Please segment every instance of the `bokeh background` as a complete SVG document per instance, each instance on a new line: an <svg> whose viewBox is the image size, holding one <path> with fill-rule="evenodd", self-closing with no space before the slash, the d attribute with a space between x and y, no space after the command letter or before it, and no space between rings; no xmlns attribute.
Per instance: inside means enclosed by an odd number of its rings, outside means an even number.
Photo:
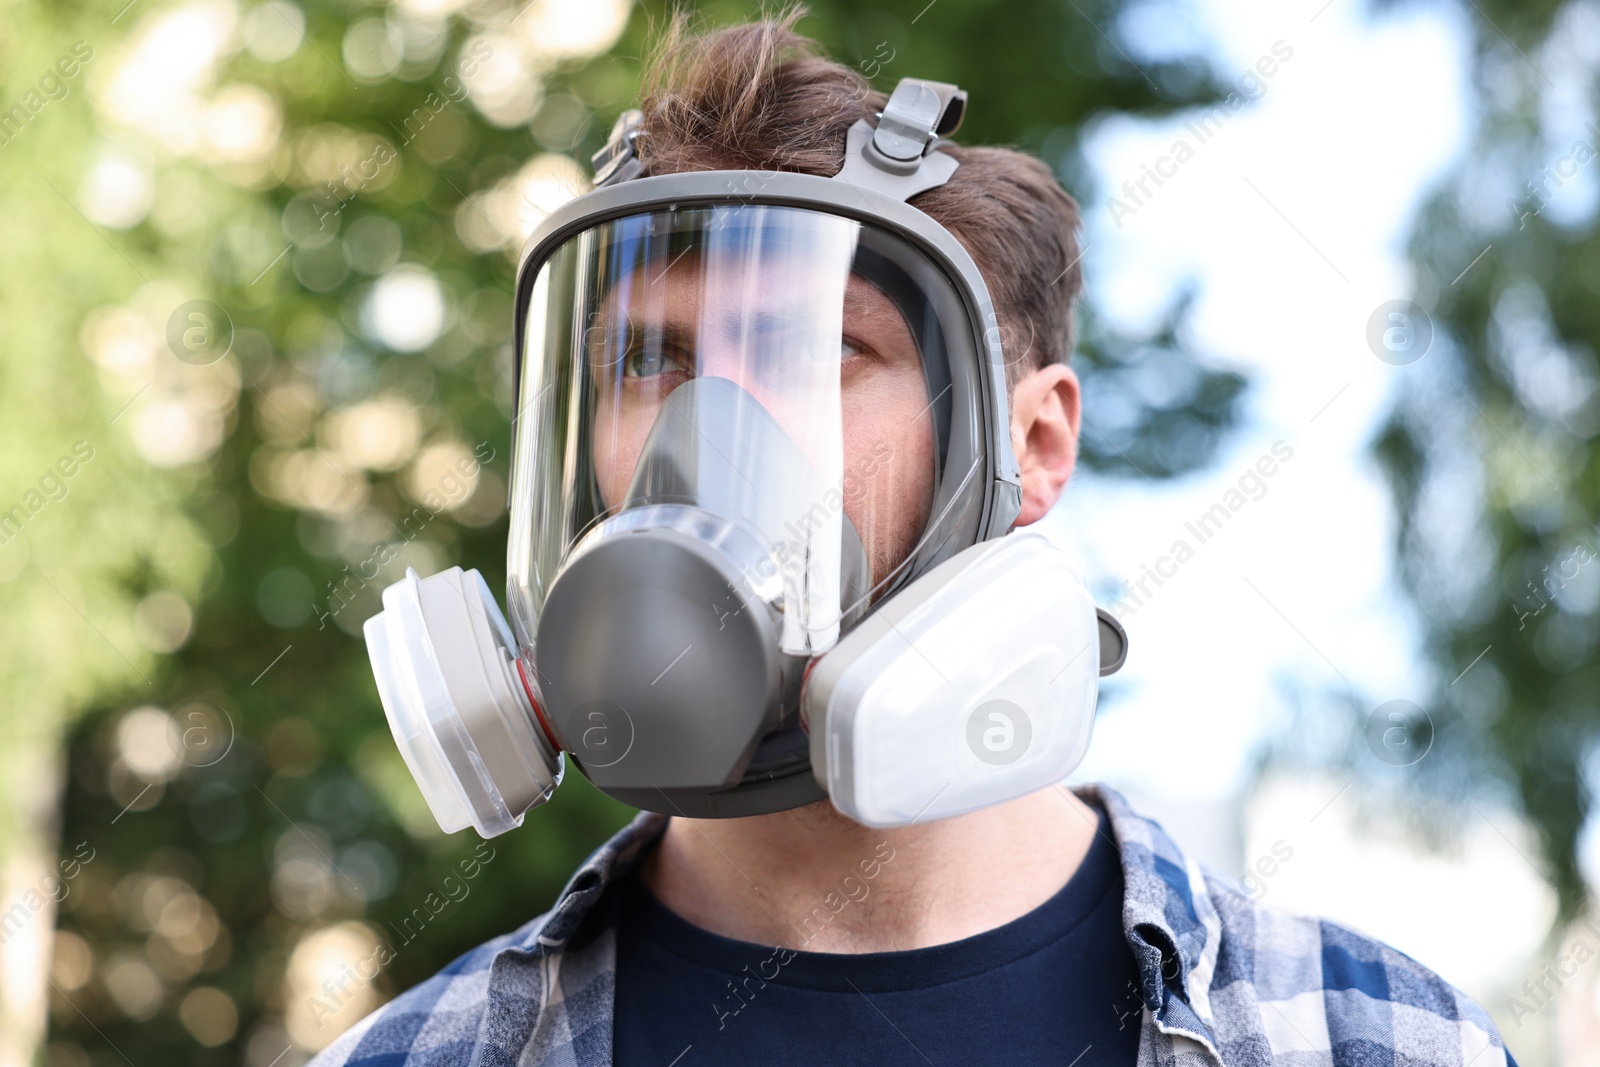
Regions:
<svg viewBox="0 0 1600 1067"><path fill-rule="evenodd" d="M588 158L635 95L641 55L668 8L629 0L127 0L20 3L0 2L0 860L0 1065L301 1064L356 1019L478 942L542 912L583 857L633 814L574 776L516 832L487 844L439 833L388 736L359 631L390 580L462 564L503 589L514 257L538 218L585 188ZM1523 1065L1600 1063L1600 925L1588 922L1600 865L1589 800L1600 771L1600 527L1600 246L1599 3L1456 0L1389 5L1352 0L816 0L801 28L886 90L908 74L959 83L972 94L962 142L1014 144L1043 157L1084 207L1084 468L1047 523L1076 547L1133 638L1128 668L1105 687L1093 755L1078 775L1121 787L1213 867L1274 904L1331 915L1393 942L1481 999ZM692 8L714 26L758 11L732 0ZM396 950L371 982L353 978L382 943Z"/></svg>

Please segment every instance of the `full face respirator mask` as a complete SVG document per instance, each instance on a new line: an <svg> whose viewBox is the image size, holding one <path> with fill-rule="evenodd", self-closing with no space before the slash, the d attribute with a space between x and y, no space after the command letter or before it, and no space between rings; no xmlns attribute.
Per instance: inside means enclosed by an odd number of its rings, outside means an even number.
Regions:
<svg viewBox="0 0 1600 1067"><path fill-rule="evenodd" d="M875 124L861 120L848 133L844 168L834 177L762 171L715 171L647 176L632 149L641 116L625 114L596 160L596 189L549 215L529 239L518 274L507 620L477 571L412 572L390 588L364 630L381 698L399 748L443 830L503 834L554 793L569 758L598 789L633 807L688 817L739 817L789 809L826 798L857 822L883 828L958 815L1023 795L1065 778L1085 755L1101 676L1122 665L1127 639L1111 615L1097 611L1070 553L1037 531L1009 532L1020 510L1019 473L1011 445L1002 336L981 274L953 235L905 200L949 180L958 162L936 147L959 124L966 96L951 85L903 79Z"/></svg>

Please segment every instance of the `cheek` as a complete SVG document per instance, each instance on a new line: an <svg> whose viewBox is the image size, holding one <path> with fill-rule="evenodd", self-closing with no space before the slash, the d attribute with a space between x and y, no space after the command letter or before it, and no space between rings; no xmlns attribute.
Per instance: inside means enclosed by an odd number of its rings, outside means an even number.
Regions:
<svg viewBox="0 0 1600 1067"><path fill-rule="evenodd" d="M926 398L919 373L911 388L876 390L847 405L844 455L847 484L845 511L867 548L875 584L907 557L923 531L932 504L934 455L931 414L925 410Z"/></svg>
<svg viewBox="0 0 1600 1067"><path fill-rule="evenodd" d="M642 412L620 411L604 406L595 419L593 436L595 472L607 511L616 509L623 501L653 421Z"/></svg>

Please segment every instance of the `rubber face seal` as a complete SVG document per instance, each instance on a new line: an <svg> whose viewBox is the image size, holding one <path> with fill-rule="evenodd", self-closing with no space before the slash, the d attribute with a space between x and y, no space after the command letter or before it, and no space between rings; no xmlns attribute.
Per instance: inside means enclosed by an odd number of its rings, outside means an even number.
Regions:
<svg viewBox="0 0 1600 1067"><path fill-rule="evenodd" d="M724 554L694 537L670 529L648 528L605 539L573 559L553 584L539 625L537 651L544 706L569 755L596 787L618 798L655 790L712 792L737 785L763 735L780 725L781 667L775 614L767 605L750 601Z"/></svg>
<svg viewBox="0 0 1600 1067"><path fill-rule="evenodd" d="M664 790L653 788L637 790L613 790L608 793L619 801L632 807L687 818L736 818L787 810L826 799L827 794L808 769L781 777L743 783L737 789L721 793Z"/></svg>

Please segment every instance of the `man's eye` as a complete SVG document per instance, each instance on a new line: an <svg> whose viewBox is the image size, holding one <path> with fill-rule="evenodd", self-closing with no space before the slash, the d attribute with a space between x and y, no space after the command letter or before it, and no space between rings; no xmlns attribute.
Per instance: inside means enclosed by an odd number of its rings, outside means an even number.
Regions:
<svg viewBox="0 0 1600 1067"><path fill-rule="evenodd" d="M667 373L685 371L685 361L682 354L669 346L655 345L636 346L626 353L623 360L624 375L628 377L647 378Z"/></svg>

